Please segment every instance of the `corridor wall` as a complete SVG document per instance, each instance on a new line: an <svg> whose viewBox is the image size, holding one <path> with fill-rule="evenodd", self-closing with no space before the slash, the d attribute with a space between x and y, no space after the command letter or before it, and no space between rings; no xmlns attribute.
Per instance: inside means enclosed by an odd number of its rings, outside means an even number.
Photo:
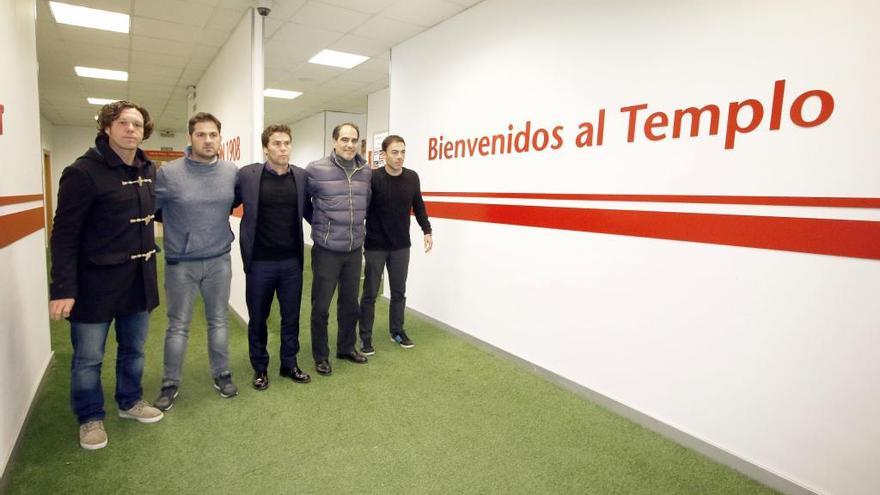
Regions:
<svg viewBox="0 0 880 495"><path fill-rule="evenodd" d="M386 88L368 95L368 105L367 124L365 134L367 141L367 148L373 155L374 164L378 159L378 155L381 151L381 143L374 143L374 137L375 135L389 130L388 124L389 114L389 105L390 91Z"/></svg>
<svg viewBox="0 0 880 495"><path fill-rule="evenodd" d="M42 173L35 33L35 6L33 0L0 0L0 57L8 67L13 67L0 80L0 167L3 179L0 183L0 270L4 277L0 290L0 376L4 377L0 391L0 472L4 472L38 387L51 358L48 320Z"/></svg>
<svg viewBox="0 0 880 495"><path fill-rule="evenodd" d="M407 303L413 308L676 431L680 438L696 439L718 458L734 456L737 467L784 491L869 495L880 488L878 426L880 361L874 355L880 343L880 176L877 159L880 65L873 53L880 40L874 21L880 14L877 2L607 2L487 0L391 50L390 129L408 139L408 164L419 173L434 228L435 248L429 255L413 253Z"/></svg>

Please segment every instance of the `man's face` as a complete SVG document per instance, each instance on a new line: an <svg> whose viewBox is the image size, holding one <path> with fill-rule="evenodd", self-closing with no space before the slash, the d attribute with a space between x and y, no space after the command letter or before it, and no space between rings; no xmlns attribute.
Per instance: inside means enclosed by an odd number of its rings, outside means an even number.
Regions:
<svg viewBox="0 0 880 495"><path fill-rule="evenodd" d="M357 131L353 127L346 125L341 128L339 132L338 137L334 142L334 150L339 157L345 160L352 160L356 154L359 136Z"/></svg>
<svg viewBox="0 0 880 495"><path fill-rule="evenodd" d="M116 120L112 121L110 125L105 129L105 133L108 135L110 144L115 148L127 151L135 151L143 140L144 132L144 120L142 115L137 109L131 108L126 108L121 112Z"/></svg>
<svg viewBox="0 0 880 495"><path fill-rule="evenodd" d="M383 152L386 168L395 175L401 172L404 164L406 152L406 148L404 143L397 141L388 145L387 149Z"/></svg>
<svg viewBox="0 0 880 495"><path fill-rule="evenodd" d="M291 144L291 138L286 132L274 132L269 137L267 146L263 149L268 161L272 164L278 166L285 166L289 163Z"/></svg>
<svg viewBox="0 0 880 495"><path fill-rule="evenodd" d="M218 154L221 142L221 138L220 133L215 123L211 121L203 121L195 124L192 134L189 136L192 147L192 157L198 161L207 162L213 161Z"/></svg>

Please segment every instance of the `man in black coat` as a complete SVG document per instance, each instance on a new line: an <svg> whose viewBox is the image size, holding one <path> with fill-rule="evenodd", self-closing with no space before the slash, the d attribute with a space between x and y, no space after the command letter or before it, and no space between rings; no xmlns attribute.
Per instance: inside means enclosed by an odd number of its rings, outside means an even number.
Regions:
<svg viewBox="0 0 880 495"><path fill-rule="evenodd" d="M108 443L102 420L105 416L101 374L105 344L110 325L114 320L118 345L116 369L117 377L115 398L120 417L146 423L162 420L163 414L142 400L141 380L144 366L144 345L147 335L150 311L158 305L158 296L153 218L155 168L138 147L151 134L153 123L147 111L134 103L119 101L104 106L98 117L98 134L93 147L63 171L59 186L57 207L51 241L52 262L49 311L51 319L69 318L73 353L71 380L71 403L80 425L79 435L81 447L91 450L103 448Z"/></svg>
<svg viewBox="0 0 880 495"><path fill-rule="evenodd" d="M280 375L298 383L308 383L311 377L298 367L297 356L299 349L299 319L302 293L303 243L302 220L311 216L306 210L312 206L307 194L305 170L289 163L291 140L291 131L287 125L269 125L261 135L266 162L247 165L239 170L236 183L236 205L243 204L244 211L240 227L240 245L246 280L246 300L249 316L248 328L250 359L254 372L253 388L264 391L269 385L268 373L269 357L267 349L267 321L273 300L277 292L281 312L280 345Z"/></svg>

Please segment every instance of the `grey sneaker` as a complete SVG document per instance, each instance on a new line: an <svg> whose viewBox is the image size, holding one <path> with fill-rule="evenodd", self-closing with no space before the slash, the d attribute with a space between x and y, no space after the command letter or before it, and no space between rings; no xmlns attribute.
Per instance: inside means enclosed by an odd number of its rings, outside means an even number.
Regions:
<svg viewBox="0 0 880 495"><path fill-rule="evenodd" d="M404 331L397 333L393 333L391 336L391 340L399 345L404 348L412 348L415 344L409 338Z"/></svg>
<svg viewBox="0 0 880 495"><path fill-rule="evenodd" d="M221 375L214 379L214 388L219 391L220 396L224 398L229 398L238 394L238 390L232 381L231 373L227 371L221 374Z"/></svg>
<svg viewBox="0 0 880 495"><path fill-rule="evenodd" d="M81 448L88 450L97 450L106 447L108 440L103 424L102 420L96 420L80 425L79 432L79 440Z"/></svg>
<svg viewBox="0 0 880 495"><path fill-rule="evenodd" d="M119 410L118 414L120 418L136 420L141 423L154 423L160 421L164 416L163 412L156 408L150 405L146 401L140 400L127 410Z"/></svg>
<svg viewBox="0 0 880 495"><path fill-rule="evenodd" d="M166 385L161 388L160 395L155 402L154 406L161 411L168 411L173 407L175 399L179 396L178 386L174 385Z"/></svg>

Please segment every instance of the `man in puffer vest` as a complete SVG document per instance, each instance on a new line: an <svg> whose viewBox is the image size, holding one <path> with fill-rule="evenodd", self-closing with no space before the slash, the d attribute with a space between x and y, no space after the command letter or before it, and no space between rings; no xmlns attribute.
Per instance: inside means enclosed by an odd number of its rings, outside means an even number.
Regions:
<svg viewBox="0 0 880 495"><path fill-rule="evenodd" d="M338 329L336 346L338 358L359 364L367 363L367 358L355 350L358 314L358 294L362 263L362 249L365 237L365 219L371 193L371 169L357 152L359 144L359 129L354 123L343 123L333 129L333 149L330 155L306 166L308 196L312 197L312 204L306 206L306 219L311 218L313 247L311 251L313 276L311 299L311 331L312 351L318 373L326 376L332 373L329 357L328 334L329 305L338 284L337 315Z"/></svg>

